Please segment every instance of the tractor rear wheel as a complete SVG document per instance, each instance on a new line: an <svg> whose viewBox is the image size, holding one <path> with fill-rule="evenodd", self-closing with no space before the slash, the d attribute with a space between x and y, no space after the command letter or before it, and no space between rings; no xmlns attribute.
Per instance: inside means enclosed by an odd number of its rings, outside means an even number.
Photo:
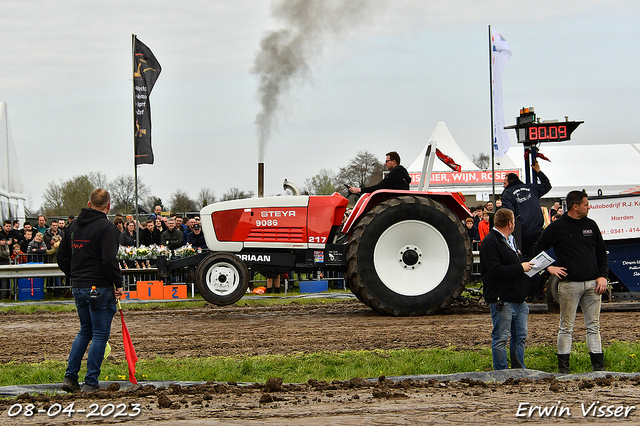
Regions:
<svg viewBox="0 0 640 426"><path fill-rule="evenodd" d="M555 276L551 275L548 279L546 283L546 294L547 311L552 312L559 311L559 300L558 291L559 279Z"/></svg>
<svg viewBox="0 0 640 426"><path fill-rule="evenodd" d="M208 256L199 263L196 270L195 279L196 288L205 300L213 304L222 306L232 304L241 299L246 292L249 282L249 274L245 264L233 254L227 253L215 253Z"/></svg>
<svg viewBox="0 0 640 426"><path fill-rule="evenodd" d="M352 233L348 243L347 260L348 264L347 279L351 290L362 302L383 314L400 316L427 314L447 305L464 289L464 280L469 278L473 257L466 230L457 216L443 205L431 199L417 196L403 196L388 200L377 205L362 218Z"/></svg>

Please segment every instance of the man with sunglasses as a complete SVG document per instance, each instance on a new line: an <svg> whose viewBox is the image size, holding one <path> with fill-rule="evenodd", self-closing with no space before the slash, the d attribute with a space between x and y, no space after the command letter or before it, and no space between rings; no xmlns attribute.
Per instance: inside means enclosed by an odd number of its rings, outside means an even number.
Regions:
<svg viewBox="0 0 640 426"><path fill-rule="evenodd" d="M349 192L353 194L362 193L370 193L380 189L386 189L409 190L411 178L405 167L400 165L400 158L397 152L393 151L386 154L386 158L385 165L389 171L382 181L375 185L361 188L353 187L349 187Z"/></svg>

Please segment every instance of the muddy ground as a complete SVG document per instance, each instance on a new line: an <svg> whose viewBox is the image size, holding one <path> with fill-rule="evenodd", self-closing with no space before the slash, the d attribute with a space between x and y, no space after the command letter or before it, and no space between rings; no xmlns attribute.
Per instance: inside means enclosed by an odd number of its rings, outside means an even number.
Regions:
<svg viewBox="0 0 640 426"><path fill-rule="evenodd" d="M64 395L37 400L25 395L19 400L0 401L0 424L70 424L113 423L142 424L152 420L161 424L341 424L345 425L374 424L378 425L518 421L527 417L516 417L519 408L537 405L551 409L557 405L563 422L582 422L595 416L582 413L598 400L600 405L613 405L612 416L599 419L640 423L640 414L630 407L626 416L615 417L617 406L640 406L640 377L636 378L560 381L549 378L542 380L518 379L499 384L488 384L477 382L407 381L394 383L383 379L371 383L360 380L330 383L315 382L287 385L274 380L249 387L214 383L186 388L177 387L106 391L88 398L77 395ZM187 309L161 309L125 312L125 319L139 358L161 357L200 357L214 355L250 355L302 353L324 351L449 347L469 349L490 347L490 315L476 307L457 307L442 315L401 318L381 316L355 300L334 304L214 307L210 305ZM78 326L76 313L51 313L43 311L33 314L0 313L0 365L9 362L36 362L46 360L65 360ZM601 318L603 343L613 340L638 341L640 312L603 312ZM49 410L56 402L65 408L74 401L76 410L94 405L107 414L111 403L127 417L111 415L90 417L85 413L53 417L44 412L31 417L7 415L11 405L32 403L41 410ZM558 313L530 314L528 345L555 345ZM124 359L119 314L115 315L111 341L114 359ZM545 422L558 421L558 416L540 416L536 410L528 421ZM584 325L579 312L575 328L576 338L584 340ZM140 404L140 414L133 416L133 404Z"/></svg>

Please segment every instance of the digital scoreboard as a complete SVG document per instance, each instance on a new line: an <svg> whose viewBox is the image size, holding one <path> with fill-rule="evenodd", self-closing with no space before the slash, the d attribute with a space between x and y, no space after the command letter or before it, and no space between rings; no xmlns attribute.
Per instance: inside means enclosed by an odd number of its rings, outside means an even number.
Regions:
<svg viewBox="0 0 640 426"><path fill-rule="evenodd" d="M581 122L550 122L546 123L536 123L526 128L526 141L529 141L533 143L540 142L557 142L570 140L571 133L576 129Z"/></svg>
<svg viewBox="0 0 640 426"><path fill-rule="evenodd" d="M530 165L534 165L537 161L538 155L538 148L542 142L560 142L570 140L572 132L584 121L570 121L565 116L565 121L553 120L544 122L537 118L535 113L533 107L520 109L520 116L516 118L516 125L508 126L503 127L506 129L515 129L518 143L522 143L525 151L525 176L527 184L535 182L537 178L534 170L532 175Z"/></svg>
<svg viewBox="0 0 640 426"><path fill-rule="evenodd" d="M527 145L536 145L541 142L558 142L570 140L572 132L584 121L568 121L567 117L564 121L556 121L558 120L543 122L537 120L533 108L524 108L520 110L520 117L516 117L517 124L512 126L506 126L505 129L515 129L518 142Z"/></svg>

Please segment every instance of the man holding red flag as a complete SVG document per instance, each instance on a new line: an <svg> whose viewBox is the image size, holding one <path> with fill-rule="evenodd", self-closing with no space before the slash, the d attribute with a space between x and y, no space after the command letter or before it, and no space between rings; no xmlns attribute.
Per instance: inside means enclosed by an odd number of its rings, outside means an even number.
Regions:
<svg viewBox="0 0 640 426"><path fill-rule="evenodd" d="M110 334L112 320L116 310L116 300L122 296L123 291L121 274L116 256L118 249L118 231L114 224L106 216L110 208L110 193L104 189L98 188L91 192L87 208L83 208L79 216L67 227L57 253L57 262L59 267L72 282L72 290L80 322L80 329L72 345L68 361L68 365L62 385L63 390L70 393L75 391L92 392L100 389L98 380L106 347ZM91 345L87 359L87 372L82 387L78 382L78 375L83 357L91 341Z"/></svg>

